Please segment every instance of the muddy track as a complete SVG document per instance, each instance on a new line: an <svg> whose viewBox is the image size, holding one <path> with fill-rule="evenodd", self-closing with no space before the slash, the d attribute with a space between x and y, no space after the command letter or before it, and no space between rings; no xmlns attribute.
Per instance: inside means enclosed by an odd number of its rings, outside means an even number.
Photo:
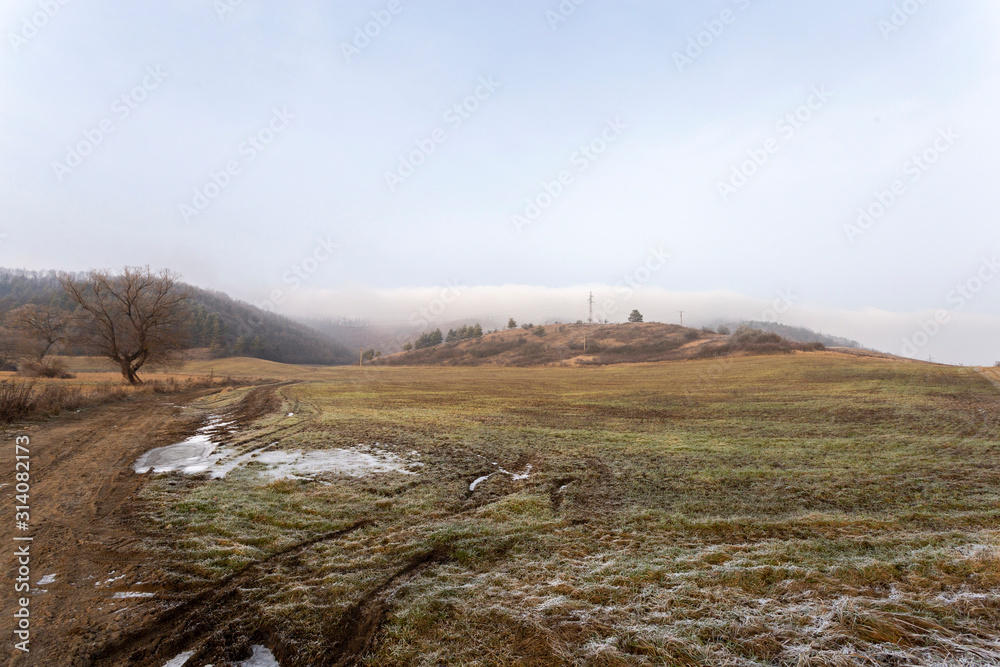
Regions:
<svg viewBox="0 0 1000 667"><path fill-rule="evenodd" d="M371 649L397 594L406 583L417 576L430 565L445 560L449 554L443 550L429 552L416 557L382 584L367 593L349 608L328 634L331 647L323 661L317 664L323 667L348 667L361 664L364 657Z"/></svg>
<svg viewBox="0 0 1000 667"><path fill-rule="evenodd" d="M294 555L317 544L334 540L369 525L369 521L359 521L345 528L325 533L294 544L247 565L239 571L211 584L185 601L161 613L136 630L128 633L94 651L87 659L94 665L114 665L161 664L205 637L217 633L215 627L199 619L214 619L231 613L233 619L241 616L233 607L240 604L240 588L259 575L265 567L282 558ZM210 648L204 646L198 655ZM248 636L253 633L248 631L241 634Z"/></svg>
<svg viewBox="0 0 1000 667"><path fill-rule="evenodd" d="M133 520L129 508L146 483L146 478L132 473L131 463L148 448L170 444L186 437L197 425L192 419L163 404L164 395L148 395L47 420L4 428L3 439L12 442L14 435L27 435L30 439L32 557L31 578L33 585L45 574L55 574L55 582L37 588L31 602L37 631L29 655L18 659L17 665L83 664L78 660L100 635L116 634L121 626L144 616L149 603L141 598L115 600L112 594L136 589L139 581L154 578L155 568L143 549L143 528ZM209 389L176 394L171 399L187 403L206 398L221 390ZM9 581L13 581L13 548L6 540L0 551ZM9 525L13 522L12 503L0 504L0 519ZM2 614L11 613L12 596L5 597L0 604Z"/></svg>
<svg viewBox="0 0 1000 667"><path fill-rule="evenodd" d="M149 548L149 540L171 539L168 534L151 534L138 511L138 499L149 478L132 472L131 465L146 450L183 440L205 422L193 413L220 412L251 431L256 420L282 406L281 388L295 383L283 382L254 387L228 409L219 389L187 392L169 399L183 405L201 401L200 409L189 414L153 395L29 425L15 432L31 435L32 469L32 521L36 527L33 557L32 584L44 574L56 573L56 581L33 597L33 614L38 632L30 656L17 658L16 665L159 666L184 651L195 650L192 663L223 665L248 656L250 643L266 643L285 667L306 664L355 665L374 647L384 622L406 585L433 564L449 557L444 550L420 554L401 564L380 584L368 591L323 629L327 650L321 663L304 657L291 638L282 637L262 624L253 602L268 591L264 581L280 570L296 570L299 554L313 546L334 541L371 524L365 520L287 546L211 584L164 585L166 574ZM0 556L7 564L14 562L8 545ZM11 523L10 508L2 507L0 519ZM298 428L280 426L264 438ZM12 613L8 597L0 613ZM146 594L154 597L114 597L120 595ZM419 484L408 484L397 491L402 493ZM183 485L199 484L199 480L183 480ZM3 434L12 438L14 429Z"/></svg>
<svg viewBox="0 0 1000 667"><path fill-rule="evenodd" d="M223 397L225 390L214 387L171 395L139 395L122 402L65 414L51 419L8 426L2 430L3 441L12 442L15 435L30 436L32 554L31 558L32 614L36 630L29 655L18 657L16 665L94 665L88 656L98 644L114 642L158 613L162 603L139 597L114 598L114 594L164 594L158 561L149 554L147 527L135 513L136 500L149 479L132 471L131 464L147 449L177 442L189 436L204 420L165 403L217 403L211 396ZM277 390L292 383L282 382L252 388L234 410L245 423L281 406ZM7 540L0 549L8 581L15 579L12 541ZM0 521L13 525L12 504L0 504ZM0 600L0 614L12 613L13 595ZM41 587L36 584L43 575L55 574L55 581Z"/></svg>

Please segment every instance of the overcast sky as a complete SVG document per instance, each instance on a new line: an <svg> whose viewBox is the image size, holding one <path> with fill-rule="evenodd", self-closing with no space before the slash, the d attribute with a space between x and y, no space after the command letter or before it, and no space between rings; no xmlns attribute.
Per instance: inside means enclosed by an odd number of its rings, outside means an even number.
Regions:
<svg viewBox="0 0 1000 667"><path fill-rule="evenodd" d="M76 270L146 264L178 270L186 280L294 315L365 317L374 322L413 322L422 308L440 317L493 316L587 318L587 292L594 290L598 312L618 322L635 306L652 318L701 325L720 317L768 317L858 339L887 351L955 363L991 364L1000 358L998 235L1000 128L1000 5L993 0L938 2L863 0L816 3L764 0L581 2L572 0L301 2L178 0L151 3L5 0L0 12L0 266Z"/></svg>

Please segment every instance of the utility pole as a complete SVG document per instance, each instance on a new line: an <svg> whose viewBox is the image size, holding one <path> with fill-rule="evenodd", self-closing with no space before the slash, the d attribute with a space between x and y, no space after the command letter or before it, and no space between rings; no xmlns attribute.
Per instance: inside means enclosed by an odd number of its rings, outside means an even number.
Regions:
<svg viewBox="0 0 1000 667"><path fill-rule="evenodd" d="M363 347L363 345L360 349L359 360L359 367L363 366L363 356L364 352Z"/></svg>
<svg viewBox="0 0 1000 667"><path fill-rule="evenodd" d="M589 307L589 312L588 323L593 323L593 313L594 297L591 291L588 299Z"/></svg>
<svg viewBox="0 0 1000 667"><path fill-rule="evenodd" d="M684 327L683 326L683 317L684 311L679 311L680 315L680 326Z"/></svg>

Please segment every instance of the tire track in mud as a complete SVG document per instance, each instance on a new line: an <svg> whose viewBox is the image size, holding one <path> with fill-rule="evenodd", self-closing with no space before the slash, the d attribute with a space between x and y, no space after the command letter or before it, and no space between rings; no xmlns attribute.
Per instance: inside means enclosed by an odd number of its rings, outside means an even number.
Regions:
<svg viewBox="0 0 1000 667"><path fill-rule="evenodd" d="M337 539L369 525L370 521L362 520L344 528L322 534L291 545L245 566L237 572L227 576L186 600L162 612L138 629L123 635L93 652L87 659L94 664L146 664L155 659L165 662L205 635L212 634L212 628L194 618L199 614L210 621L214 617L227 611L229 607L237 603L241 585L259 573L261 569L286 556L292 556L315 545ZM181 628L172 639L164 640L164 636L170 636L172 627Z"/></svg>
<svg viewBox="0 0 1000 667"><path fill-rule="evenodd" d="M365 655L371 650L398 593L407 583L418 576L424 570L434 564L447 559L448 551L444 549L439 549L417 556L383 583L367 593L344 613L340 620L328 635L331 646L324 660L317 664L322 667L348 667L359 664Z"/></svg>

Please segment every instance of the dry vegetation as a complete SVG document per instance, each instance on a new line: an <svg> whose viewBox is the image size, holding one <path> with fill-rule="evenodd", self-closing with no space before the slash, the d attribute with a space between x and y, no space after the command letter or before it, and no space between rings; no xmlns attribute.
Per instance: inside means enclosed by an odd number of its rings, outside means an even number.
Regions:
<svg viewBox="0 0 1000 667"><path fill-rule="evenodd" d="M601 365L678 360L752 354L785 354L797 351L816 351L824 348L821 344L802 344L786 340L775 334L754 330L741 330L726 336L669 324L653 323L632 323L604 325L564 324L547 325L529 330L521 328L490 333L479 338L448 343L380 358L373 363L380 365L440 365L463 366L497 365L518 367L542 365Z"/></svg>
<svg viewBox="0 0 1000 667"><path fill-rule="evenodd" d="M209 387L236 386L247 383L246 379L236 380L227 376L177 374L162 374L144 383L133 385L122 384L119 373L94 373L93 369L102 369L106 364L92 358L56 358L45 365L47 372L27 373L0 373L0 424L21 420L55 416L66 411L76 411L138 396L153 394L173 394ZM65 360L71 360L74 368L88 369L79 375L69 371Z"/></svg>
<svg viewBox="0 0 1000 667"><path fill-rule="evenodd" d="M267 643L285 667L300 665L990 665L1000 663L1000 456L1000 401L994 372L826 353L728 358L665 364L568 368L351 368L307 371L313 380L282 386L272 398L240 391L213 396L199 406L206 413L238 413L249 404L272 410L244 422L230 444L241 452L273 442L286 449L322 449L376 443L401 455L414 453L425 465L417 475L317 476L312 480L263 481L252 464L220 481L168 475L151 477L129 519L142 526L166 591L190 591L168 601L135 602L137 608L160 610L155 620L100 647L97 656L146 656L132 664L159 664L182 650L196 650L195 661L222 663L247 657L249 642ZM494 475L470 491L470 482L502 468L529 476Z"/></svg>

